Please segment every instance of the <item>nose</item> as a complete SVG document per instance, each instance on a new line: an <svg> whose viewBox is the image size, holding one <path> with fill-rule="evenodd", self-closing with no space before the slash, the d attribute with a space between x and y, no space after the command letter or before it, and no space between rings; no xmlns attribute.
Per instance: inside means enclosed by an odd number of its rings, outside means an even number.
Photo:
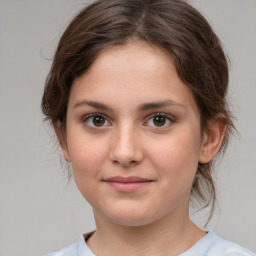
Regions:
<svg viewBox="0 0 256 256"><path fill-rule="evenodd" d="M128 167L133 166L138 164L142 161L143 157L143 153L140 141L140 136L139 131L138 131L133 127L128 125L124 125L121 127L117 128L113 135L111 143L110 158L112 162L119 164L124 167Z"/></svg>

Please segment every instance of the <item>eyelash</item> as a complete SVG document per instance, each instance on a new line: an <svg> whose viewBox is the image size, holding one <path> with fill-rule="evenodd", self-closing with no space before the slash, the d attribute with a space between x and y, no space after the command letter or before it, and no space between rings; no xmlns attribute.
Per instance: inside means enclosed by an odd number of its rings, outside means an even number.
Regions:
<svg viewBox="0 0 256 256"><path fill-rule="evenodd" d="M156 128L162 129L166 127L171 125L174 121L173 117L170 117L168 114L164 113L154 113L148 117L146 122L143 123L143 125L152 127L158 129ZM92 129L100 129L111 125L111 123L106 116L100 113L93 113L95 114L90 114L85 116L82 121L86 124L86 126ZM153 118L158 118L156 117L164 118L163 123L162 125L158 126L154 123L154 124L149 125L149 121L154 122ZM98 126L93 123L94 122L96 117L99 117L103 123L103 124ZM91 122L91 124L88 123ZM107 125L106 123L107 121Z"/></svg>

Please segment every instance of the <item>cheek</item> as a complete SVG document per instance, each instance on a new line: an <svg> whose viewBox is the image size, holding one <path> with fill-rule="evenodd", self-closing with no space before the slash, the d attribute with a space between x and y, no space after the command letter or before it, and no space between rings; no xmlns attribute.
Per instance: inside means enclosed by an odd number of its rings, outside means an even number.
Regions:
<svg viewBox="0 0 256 256"><path fill-rule="evenodd" d="M88 136L84 137L80 136L78 137L74 137L70 138L69 143L68 141L70 159L72 166L74 177L77 183L83 182L87 182L91 177L97 177L99 173L100 167L102 163L106 157L107 151L105 144L101 139L91 139Z"/></svg>
<svg viewBox="0 0 256 256"><path fill-rule="evenodd" d="M150 153L152 157L156 170L158 170L160 176L167 177L168 182L177 187L183 184L191 185L192 182L197 169L198 163L200 145L200 141L199 136L195 135L190 131L177 134L170 136L163 141L158 142L158 146L152 147Z"/></svg>
<svg viewBox="0 0 256 256"><path fill-rule="evenodd" d="M69 146L69 151L71 159L72 169L74 179L77 186L79 190L83 196L89 203L93 205L98 192L96 188L100 179L100 173L101 167L105 158L105 150L101 143L97 143L97 140L92 142L89 138L83 142L81 140L75 143L74 144L74 140Z"/></svg>

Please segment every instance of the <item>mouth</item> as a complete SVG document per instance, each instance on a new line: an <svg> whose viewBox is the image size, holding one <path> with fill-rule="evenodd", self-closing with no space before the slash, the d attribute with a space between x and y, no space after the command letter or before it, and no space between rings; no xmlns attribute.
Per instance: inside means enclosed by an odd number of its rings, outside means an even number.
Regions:
<svg viewBox="0 0 256 256"><path fill-rule="evenodd" d="M145 187L149 185L154 181L152 180L134 176L127 177L115 176L116 177L111 177L103 180L103 181L114 189L120 192L124 192L129 193L134 192L140 190Z"/></svg>

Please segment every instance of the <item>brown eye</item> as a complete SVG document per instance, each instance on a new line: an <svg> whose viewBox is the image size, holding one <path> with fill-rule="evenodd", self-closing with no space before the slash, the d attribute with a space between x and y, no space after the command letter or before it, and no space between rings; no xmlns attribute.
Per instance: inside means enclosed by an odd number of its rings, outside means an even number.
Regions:
<svg viewBox="0 0 256 256"><path fill-rule="evenodd" d="M173 118L166 114L157 113L152 116L151 117L145 124L147 126L153 127L156 128L162 128L170 126L173 122Z"/></svg>
<svg viewBox="0 0 256 256"><path fill-rule="evenodd" d="M101 116L94 116L92 122L93 120L93 123L94 125L100 127L98 126L103 126L105 123L105 118Z"/></svg>
<svg viewBox="0 0 256 256"><path fill-rule="evenodd" d="M156 116L153 118L153 122L155 126L161 126L165 125L166 121L166 117L164 116L158 115L160 116Z"/></svg>
<svg viewBox="0 0 256 256"><path fill-rule="evenodd" d="M92 114L87 116L86 116L84 120L83 121L86 125L87 126L93 128L98 128L105 127L110 125L109 121L103 116L99 114Z"/></svg>

